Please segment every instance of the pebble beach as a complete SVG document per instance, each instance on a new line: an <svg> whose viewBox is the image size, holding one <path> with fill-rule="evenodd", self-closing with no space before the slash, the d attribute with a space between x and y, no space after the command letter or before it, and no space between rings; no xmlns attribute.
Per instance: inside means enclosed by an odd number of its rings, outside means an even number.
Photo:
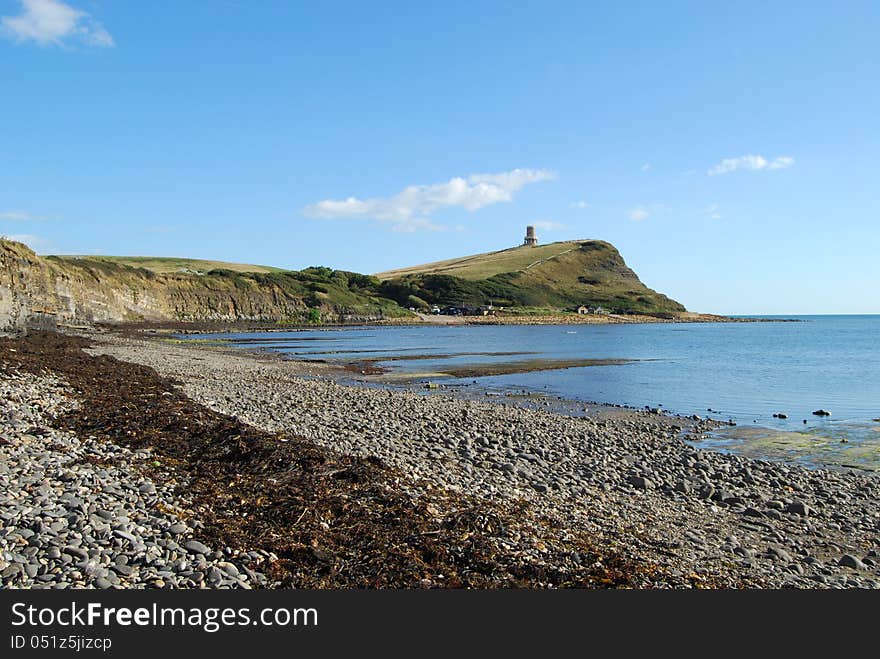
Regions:
<svg viewBox="0 0 880 659"><path fill-rule="evenodd" d="M185 522L177 513L187 501L172 493L172 486L143 477L144 467L152 462L150 451L134 451L109 443L48 428L48 418L75 405L65 384L52 377L6 372L0 380L0 400L4 401L0 419L0 576L4 587L51 588L186 588L215 587L246 588L265 584L266 578L241 562L258 563L266 558L258 553L244 557L208 547L198 540L199 520Z"/></svg>
<svg viewBox="0 0 880 659"><path fill-rule="evenodd" d="M706 427L689 419L635 410L577 417L550 410L528 409L511 401L459 396L449 390L405 391L353 385L329 365L298 362L269 355L108 334L89 335L86 353L149 367L176 384L179 394L215 413L265 433L288 433L334 454L384 463L398 474L397 485L418 499L420 492L441 492L451 500L467 496L491 505L526 505L535 515L552 518L564 534L578 533L638 565L651 565L657 581L627 584L632 587L825 588L879 588L880 580L880 480L868 473L819 470L699 449L699 438ZM264 547L214 546L200 534L200 519L179 482L163 482L160 472L144 475L152 459L149 448L138 450L52 428L51 418L79 403L76 391L56 375L24 373L7 366L0 381L3 405L0 451L0 573L5 587L269 587L279 583L264 571L278 556ZM521 532L514 541L492 537L504 551L530 539ZM444 585L428 576L412 585Z"/></svg>

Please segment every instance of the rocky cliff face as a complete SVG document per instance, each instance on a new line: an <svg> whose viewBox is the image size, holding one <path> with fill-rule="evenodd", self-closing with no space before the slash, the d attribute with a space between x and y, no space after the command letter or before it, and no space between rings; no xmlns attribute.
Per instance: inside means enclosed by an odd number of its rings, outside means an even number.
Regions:
<svg viewBox="0 0 880 659"><path fill-rule="evenodd" d="M330 294L312 291L316 285L296 273L276 276L244 273L174 274L156 274L146 270L89 259L77 260L38 256L26 246L12 241L0 240L0 330L74 323L153 321L261 321L306 320L313 309L317 309L325 320L343 320L350 316L362 318L382 317L393 303L323 286ZM331 304L334 291L353 303L348 307Z"/></svg>

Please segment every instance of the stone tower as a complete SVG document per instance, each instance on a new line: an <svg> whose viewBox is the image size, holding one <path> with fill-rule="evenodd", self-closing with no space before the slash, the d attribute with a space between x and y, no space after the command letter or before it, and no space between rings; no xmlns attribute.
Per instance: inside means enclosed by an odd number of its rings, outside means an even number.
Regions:
<svg viewBox="0 0 880 659"><path fill-rule="evenodd" d="M536 236L534 226L530 225L526 227L526 233L523 244L527 246L535 246L538 244L538 240Z"/></svg>

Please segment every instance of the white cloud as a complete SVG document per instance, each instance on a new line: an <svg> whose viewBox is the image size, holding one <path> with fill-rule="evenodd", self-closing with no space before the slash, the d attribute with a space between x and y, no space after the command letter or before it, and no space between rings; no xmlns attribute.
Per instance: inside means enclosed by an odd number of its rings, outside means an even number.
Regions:
<svg viewBox="0 0 880 659"><path fill-rule="evenodd" d="M782 169L787 168L793 165L795 161L793 157L789 156L780 156L775 159L769 164L767 168L771 170Z"/></svg>
<svg viewBox="0 0 880 659"><path fill-rule="evenodd" d="M652 165L653 164L645 162L640 168L642 172L647 172L651 170L652 169Z"/></svg>
<svg viewBox="0 0 880 659"><path fill-rule="evenodd" d="M42 46L53 45L65 45L71 41L79 42L89 46L106 47L113 47L115 43L113 38L101 24L93 19L89 13L75 8L59 0L21 0L21 13L16 16L3 16L0 20L3 33L19 42L33 41Z"/></svg>
<svg viewBox="0 0 880 659"><path fill-rule="evenodd" d="M647 219L650 215L649 211L643 207L635 207L637 208L630 209L627 214L629 218L634 221L642 221Z"/></svg>
<svg viewBox="0 0 880 659"><path fill-rule="evenodd" d="M580 200L582 201L576 201L569 204L569 208L580 209L588 209L591 205L590 203Z"/></svg>
<svg viewBox="0 0 880 659"><path fill-rule="evenodd" d="M538 221L530 223L536 228L547 231L556 231L565 228L565 225L561 223L553 221Z"/></svg>
<svg viewBox="0 0 880 659"><path fill-rule="evenodd" d="M39 219L29 213L22 211L7 211L3 212L0 212L0 220L9 221L31 221Z"/></svg>
<svg viewBox="0 0 880 659"><path fill-rule="evenodd" d="M768 160L759 155L746 155L741 157L723 159L717 164L708 170L708 175L713 176L733 172L740 169L753 171L770 170L775 170L787 168L794 164L794 158L789 156L779 156L772 160Z"/></svg>
<svg viewBox="0 0 880 659"><path fill-rule="evenodd" d="M354 197L338 200L324 200L308 206L303 211L309 217L329 219L372 219L391 224L394 231L437 230L442 226L429 222L427 218L443 207L459 207L471 212L492 204L512 201L515 192L528 184L555 178L555 173L547 170L516 169L508 172L472 175L467 178L456 177L446 182L426 185L413 185L390 197L379 197L362 200Z"/></svg>

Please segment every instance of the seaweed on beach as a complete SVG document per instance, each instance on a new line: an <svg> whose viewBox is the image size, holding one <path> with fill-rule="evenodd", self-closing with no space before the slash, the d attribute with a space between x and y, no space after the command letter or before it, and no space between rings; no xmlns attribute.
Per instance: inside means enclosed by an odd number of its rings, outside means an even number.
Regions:
<svg viewBox="0 0 880 659"><path fill-rule="evenodd" d="M329 451L300 436L265 432L197 404L182 393L175 382L159 376L154 369L86 352L87 339L36 331L20 339L0 339L0 361L6 367L35 373L48 372L66 379L80 405L53 422L82 436L94 436L132 448L152 448L151 477L174 481L190 515L202 522L201 539L245 551L260 549L277 556L266 572L278 586L295 588L530 587L638 587L687 584L604 543L567 529L560 520L538 514L524 502L489 501L415 480L375 458L360 458Z"/></svg>

